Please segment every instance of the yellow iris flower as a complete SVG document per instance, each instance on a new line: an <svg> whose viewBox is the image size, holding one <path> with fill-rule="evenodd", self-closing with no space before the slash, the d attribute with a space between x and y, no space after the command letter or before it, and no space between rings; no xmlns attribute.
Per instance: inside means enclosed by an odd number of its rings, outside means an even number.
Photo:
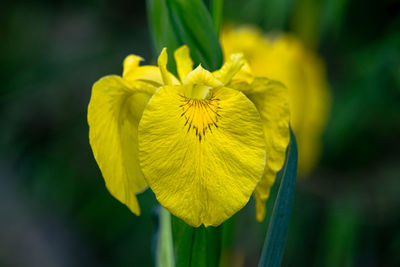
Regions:
<svg viewBox="0 0 400 267"><path fill-rule="evenodd" d="M113 196L128 206L133 213L141 214L136 195L149 186L162 206L192 226L217 226L241 209L253 193L256 199L257 219L262 220L265 214L265 203L277 171L282 167L285 157L285 151L290 138L289 127L289 108L286 88L279 83L266 78L254 77L241 54L231 54L221 69L212 73L199 66L193 70L193 64L188 47L183 46L174 52L179 79L166 70L167 54L164 48L158 59L158 66L139 66L141 57L130 55L125 59L122 77L114 75L103 77L94 84L88 110L89 138L93 153L103 175L107 187Z"/></svg>
<svg viewBox="0 0 400 267"><path fill-rule="evenodd" d="M320 153L321 137L327 118L330 105L330 94L327 81L324 64L312 51L308 50L302 45L301 41L292 36L287 34L278 35L265 35L255 27L248 26L242 27L235 29L228 27L224 28L221 34L221 45L225 56L230 56L228 54L242 52L249 62L255 75L263 76L282 82L288 89L291 114L291 124L297 140L299 157L299 172L304 175L309 174L316 164Z"/></svg>

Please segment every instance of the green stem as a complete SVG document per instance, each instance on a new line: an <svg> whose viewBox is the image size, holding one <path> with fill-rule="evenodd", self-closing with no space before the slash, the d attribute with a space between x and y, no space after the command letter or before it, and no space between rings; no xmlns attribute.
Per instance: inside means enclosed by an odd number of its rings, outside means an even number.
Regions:
<svg viewBox="0 0 400 267"><path fill-rule="evenodd" d="M156 267L173 267L175 264L173 248L173 243L171 223L171 215L167 210L160 206L160 226L158 235L157 252L157 260Z"/></svg>
<svg viewBox="0 0 400 267"><path fill-rule="evenodd" d="M217 34L217 36L219 36L220 28L223 16L223 7L224 1L222 0L211 0L210 3L210 8L213 22L213 26L215 31Z"/></svg>

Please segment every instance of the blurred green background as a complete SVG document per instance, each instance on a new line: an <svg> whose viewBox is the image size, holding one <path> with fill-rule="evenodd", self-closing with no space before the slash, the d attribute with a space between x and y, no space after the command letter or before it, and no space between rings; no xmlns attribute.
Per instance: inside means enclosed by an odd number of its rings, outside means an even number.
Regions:
<svg viewBox="0 0 400 267"><path fill-rule="evenodd" d="M143 214L138 218L108 193L89 146L86 113L93 82L107 74L121 74L123 57L131 53L141 55L150 63L154 62L144 1L39 1L5 1L1 2L0 33L1 83L0 98L0 266L149 266L153 264L151 252L153 234L155 198L149 189L138 197ZM371 1L324 0L254 0L246 1L225 1L225 20L239 24L255 24L267 31L280 30L294 32L311 48L315 49L325 61L333 97L332 111L324 134L323 154L319 164L310 177L299 179L297 187L283 264L287 266L400 266L400 2L393 0ZM265 222L259 225L254 218L254 205L253 200L228 223L235 235L225 240L230 252L231 264L237 266L257 266L266 229Z"/></svg>

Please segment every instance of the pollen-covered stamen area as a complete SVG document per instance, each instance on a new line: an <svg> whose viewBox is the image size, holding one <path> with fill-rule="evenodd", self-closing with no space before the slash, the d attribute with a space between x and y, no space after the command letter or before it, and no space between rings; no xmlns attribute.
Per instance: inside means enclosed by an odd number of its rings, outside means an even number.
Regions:
<svg viewBox="0 0 400 267"><path fill-rule="evenodd" d="M218 128L219 112L220 109L219 104L219 99L212 96L206 99L193 99L180 95L180 99L182 103L180 107L182 110L181 118L182 116L185 120L184 126L187 127L187 131L188 133L192 131L198 137L199 141L205 140L205 136L208 131L212 134L213 128Z"/></svg>

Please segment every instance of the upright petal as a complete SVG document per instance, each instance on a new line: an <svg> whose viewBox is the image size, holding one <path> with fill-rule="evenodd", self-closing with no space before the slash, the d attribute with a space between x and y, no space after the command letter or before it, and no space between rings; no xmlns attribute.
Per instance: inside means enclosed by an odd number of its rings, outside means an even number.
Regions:
<svg viewBox="0 0 400 267"><path fill-rule="evenodd" d="M143 66L139 66L139 63L144 59L140 57L135 55L130 55L125 58L123 65L124 66L123 73L123 78L130 82L134 82L138 80L144 81L152 84L158 86L164 85L164 81L159 67L147 65ZM165 69L165 73L167 80L173 84L179 84L179 80Z"/></svg>
<svg viewBox="0 0 400 267"><path fill-rule="evenodd" d="M235 54L231 54L228 59L224 64L221 69L217 70L218 71L213 72L214 76L224 84L228 84L232 79L239 71L245 64L245 60L244 59L243 54L239 53Z"/></svg>
<svg viewBox="0 0 400 267"><path fill-rule="evenodd" d="M92 94L88 109L89 138L93 153L103 175L107 187L111 194L120 201L128 206L132 212L138 215L140 214L140 209L135 194L145 189L147 184L140 169L138 157L138 127L141 116L154 88L150 85L142 82L129 83L118 76L106 76L95 83L92 90Z"/></svg>
<svg viewBox="0 0 400 267"><path fill-rule="evenodd" d="M264 174L260 182L257 186L254 194L256 201L257 218L260 222L265 216L265 203L268 198L270 190L275 180L276 174L282 167L284 163L286 150L290 140L289 122L290 118L287 89L279 82L269 80L266 78L255 78L252 84L247 88L246 95L255 105L260 113L263 126L265 139L267 156Z"/></svg>
<svg viewBox="0 0 400 267"><path fill-rule="evenodd" d="M176 62L178 75L179 75L180 80L183 81L188 74L193 70L193 62L190 56L190 52L189 48L185 45L177 49L174 53L174 57Z"/></svg>
<svg viewBox="0 0 400 267"><path fill-rule="evenodd" d="M126 76L135 71L139 66L140 62L144 60L142 57L136 55L130 54L132 55L128 55L124 60L123 65L123 76Z"/></svg>
<svg viewBox="0 0 400 267"><path fill-rule="evenodd" d="M184 85L188 84L205 85L211 87L216 87L223 86L223 83L216 78L212 73L205 69L200 65L198 67L187 75L183 82Z"/></svg>
<svg viewBox="0 0 400 267"><path fill-rule="evenodd" d="M141 167L147 181L161 205L168 209L171 213L182 219L189 224L196 227L202 224L215 226L220 224L242 208L248 201L263 173L265 162L265 147L263 131L259 114L253 103L240 92L236 90L220 87L213 89L207 99L192 99L185 96L185 86L166 86L161 88L152 98L145 110L139 125L139 155Z"/></svg>
<svg viewBox="0 0 400 267"><path fill-rule="evenodd" d="M160 54L158 58L158 66L160 70L164 85L172 85L172 80L167 69L168 56L166 47L164 48Z"/></svg>

